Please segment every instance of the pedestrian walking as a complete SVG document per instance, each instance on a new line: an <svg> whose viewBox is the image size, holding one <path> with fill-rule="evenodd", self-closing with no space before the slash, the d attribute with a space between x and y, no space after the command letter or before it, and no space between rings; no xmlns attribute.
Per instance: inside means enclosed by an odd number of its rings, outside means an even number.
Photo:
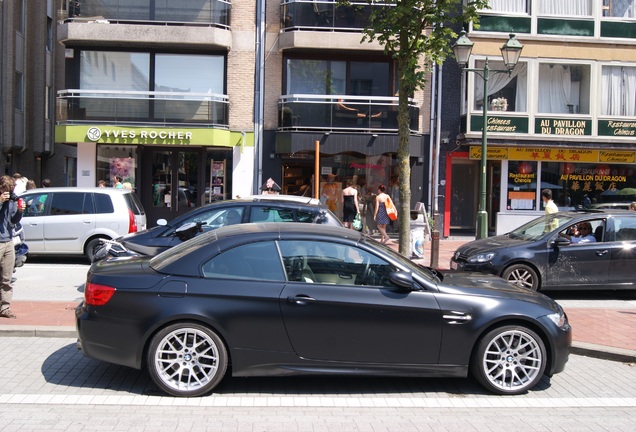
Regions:
<svg viewBox="0 0 636 432"><path fill-rule="evenodd" d="M383 184L378 187L378 193L376 197L375 206L374 218L377 224L378 230L380 231L381 237L380 241L384 244L389 241L389 237L386 232L386 227L391 221L386 210L387 202L390 198L388 194L384 193L386 188Z"/></svg>

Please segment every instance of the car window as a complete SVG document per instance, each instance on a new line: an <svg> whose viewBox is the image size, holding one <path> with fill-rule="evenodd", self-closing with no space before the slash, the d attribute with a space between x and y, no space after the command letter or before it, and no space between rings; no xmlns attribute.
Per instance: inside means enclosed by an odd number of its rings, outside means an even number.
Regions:
<svg viewBox="0 0 636 432"><path fill-rule="evenodd" d="M92 203L85 203L85 199L87 194L74 192L58 192L52 195L52 200L50 214L53 215L67 215L74 214L93 213Z"/></svg>
<svg viewBox="0 0 636 432"><path fill-rule="evenodd" d="M615 225L615 231L616 241L632 241L636 240L636 218L630 217L616 217L614 227Z"/></svg>
<svg viewBox="0 0 636 432"><path fill-rule="evenodd" d="M316 218L316 217L315 213L305 210L297 210L296 213L297 218L298 222L305 223L313 223Z"/></svg>
<svg viewBox="0 0 636 432"><path fill-rule="evenodd" d="M237 224L241 222L245 209L243 206L225 207L212 206L214 207L201 212L198 212L183 220L162 235L164 237L170 236L174 234L174 230L186 224L203 222L202 228L204 232L211 231L227 225Z"/></svg>
<svg viewBox="0 0 636 432"><path fill-rule="evenodd" d="M316 241L297 241L290 240L278 242L288 281L296 282L336 284L340 285L379 286L390 286L388 275L397 269L386 261L373 254L355 246L335 243Z"/></svg>
<svg viewBox="0 0 636 432"><path fill-rule="evenodd" d="M95 203L95 212L99 214L114 213L114 209L110 195L106 194L97 193L93 194Z"/></svg>
<svg viewBox="0 0 636 432"><path fill-rule="evenodd" d="M132 210L134 215L141 215L146 214L142 204L138 197L135 193L128 193L123 195L125 200L126 200L128 208Z"/></svg>
<svg viewBox="0 0 636 432"><path fill-rule="evenodd" d="M572 244L583 244L593 242L593 243L606 241L605 236L605 219L596 219L590 220L580 221L576 223L567 225L565 228L560 231L560 234L564 234L571 237ZM579 242L575 240L578 238L583 238L591 234L594 238L588 241ZM580 226L589 224L591 228L589 231L585 230Z"/></svg>
<svg viewBox="0 0 636 432"><path fill-rule="evenodd" d="M252 206L250 214L250 222L294 222L293 210L289 209L273 207L269 206Z"/></svg>
<svg viewBox="0 0 636 432"><path fill-rule="evenodd" d="M213 278L252 279L275 281L285 281L285 276L282 267L277 249L273 242L261 242L257 243L252 243L240 246L221 253L208 261L202 266L202 271L205 278Z"/></svg>
<svg viewBox="0 0 636 432"><path fill-rule="evenodd" d="M531 241L537 240L542 237L547 233L568 225L572 221L572 217L557 213L544 216L533 220L512 231L507 234L510 238Z"/></svg>
<svg viewBox="0 0 636 432"><path fill-rule="evenodd" d="M24 216L32 217L35 216L41 216L45 214L46 204L48 200L49 194L43 193L38 194L29 194L22 196L26 203L26 207L24 211Z"/></svg>

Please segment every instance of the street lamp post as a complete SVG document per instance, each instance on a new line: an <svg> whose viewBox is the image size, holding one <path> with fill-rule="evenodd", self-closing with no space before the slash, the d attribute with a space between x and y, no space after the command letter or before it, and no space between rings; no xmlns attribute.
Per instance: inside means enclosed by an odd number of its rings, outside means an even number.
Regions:
<svg viewBox="0 0 636 432"><path fill-rule="evenodd" d="M478 75L483 79L483 91L484 95L483 106L482 145L480 171L481 169L479 209L476 220L476 238L479 239L488 237L488 217L486 203L487 192L486 190L487 174L486 170L487 160L488 90L488 82L490 74L505 73L511 74L519 59L523 45L516 39L514 34L510 34L508 41L500 48L506 69L489 69L488 58L485 59L485 64L483 69L467 67L474 43L466 36L466 32L463 29L460 36L452 47L457 62L464 72L473 72Z"/></svg>

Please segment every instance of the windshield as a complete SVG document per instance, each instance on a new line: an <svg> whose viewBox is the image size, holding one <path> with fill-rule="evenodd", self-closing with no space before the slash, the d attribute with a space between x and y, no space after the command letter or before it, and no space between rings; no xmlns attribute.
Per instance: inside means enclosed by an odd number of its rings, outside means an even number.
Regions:
<svg viewBox="0 0 636 432"><path fill-rule="evenodd" d="M368 243L372 243L376 248L381 249L391 256L395 260L399 262L402 266L406 267L409 271L423 276L427 279L434 283L441 283L441 274L430 268L416 263L397 252L390 247L370 237L365 236L365 241Z"/></svg>
<svg viewBox="0 0 636 432"><path fill-rule="evenodd" d="M569 224L573 217L566 214L555 213L540 217L525 224L507 234L509 238L531 241L537 240L546 234L558 229L562 226Z"/></svg>

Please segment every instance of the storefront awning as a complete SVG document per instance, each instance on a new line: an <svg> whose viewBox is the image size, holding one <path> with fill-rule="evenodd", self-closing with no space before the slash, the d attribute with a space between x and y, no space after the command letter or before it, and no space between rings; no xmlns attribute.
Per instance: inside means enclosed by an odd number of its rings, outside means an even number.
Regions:
<svg viewBox="0 0 636 432"><path fill-rule="evenodd" d="M315 142L319 140L321 153L332 155L348 152L355 152L367 155L376 155L398 152L398 135L380 135L374 136L370 134L334 133L327 134L323 133L299 132L277 132L276 136L275 153L280 154L291 154L304 151L315 151ZM424 143L428 142L428 136L410 136L410 157L424 157Z"/></svg>

